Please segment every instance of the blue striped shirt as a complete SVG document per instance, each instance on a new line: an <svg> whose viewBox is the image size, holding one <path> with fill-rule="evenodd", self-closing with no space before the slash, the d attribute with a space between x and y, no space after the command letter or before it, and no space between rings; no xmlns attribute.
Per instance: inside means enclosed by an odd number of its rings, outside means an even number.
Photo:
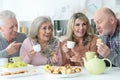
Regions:
<svg viewBox="0 0 120 80"><path fill-rule="evenodd" d="M120 67L120 21L117 25L116 29L113 35L111 36L100 36L102 40L110 49L110 54L107 58L111 60L113 65Z"/></svg>

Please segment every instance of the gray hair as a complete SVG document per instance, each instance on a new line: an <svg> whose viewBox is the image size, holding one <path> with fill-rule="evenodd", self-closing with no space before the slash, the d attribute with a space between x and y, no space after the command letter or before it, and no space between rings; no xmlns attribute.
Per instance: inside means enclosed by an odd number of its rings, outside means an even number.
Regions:
<svg viewBox="0 0 120 80"><path fill-rule="evenodd" d="M30 28L29 32L28 37L34 40L35 41L39 40L38 39L37 35L39 30L39 29L43 23L50 22L51 23L51 27L53 31L53 27L50 17L42 16L40 16L36 18L32 23L30 27Z"/></svg>
<svg viewBox="0 0 120 80"><path fill-rule="evenodd" d="M14 12L7 10L3 10L5 11L1 11L0 14L0 25L3 25L4 23L4 19L7 19L16 18L16 16Z"/></svg>

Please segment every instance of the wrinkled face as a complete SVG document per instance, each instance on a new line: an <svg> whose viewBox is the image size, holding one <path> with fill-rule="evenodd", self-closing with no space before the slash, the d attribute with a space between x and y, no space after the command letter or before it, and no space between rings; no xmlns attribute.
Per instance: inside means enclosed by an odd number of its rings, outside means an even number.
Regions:
<svg viewBox="0 0 120 80"><path fill-rule="evenodd" d="M110 35L110 34L112 31L112 24L110 20L110 17L103 15L105 14L101 15L103 14L99 15L101 14L96 14L94 18L94 21L96 25L96 28L99 34L102 35Z"/></svg>
<svg viewBox="0 0 120 80"><path fill-rule="evenodd" d="M52 35L52 27L50 22L47 22L43 23L40 27L38 35L39 40L44 41L49 41Z"/></svg>
<svg viewBox="0 0 120 80"><path fill-rule="evenodd" d="M3 24L0 29L4 37L10 40L11 40L16 37L18 28L18 26L16 18L12 18L10 19L5 19Z"/></svg>
<svg viewBox="0 0 120 80"><path fill-rule="evenodd" d="M86 22L82 20L78 19L76 19L74 25L73 31L75 35L75 36L80 38L84 36L86 32L87 26Z"/></svg>

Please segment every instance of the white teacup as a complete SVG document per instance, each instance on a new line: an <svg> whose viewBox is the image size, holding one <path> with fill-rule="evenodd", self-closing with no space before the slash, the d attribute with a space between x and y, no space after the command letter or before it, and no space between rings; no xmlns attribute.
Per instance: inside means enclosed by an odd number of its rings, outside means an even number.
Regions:
<svg viewBox="0 0 120 80"><path fill-rule="evenodd" d="M0 58L0 66L3 67L4 65L4 64L8 63L8 58Z"/></svg>
<svg viewBox="0 0 120 80"><path fill-rule="evenodd" d="M75 42L73 41L67 41L67 48L74 48L75 44Z"/></svg>
<svg viewBox="0 0 120 80"><path fill-rule="evenodd" d="M41 47L40 44L36 44L38 45L33 45L33 49L38 52L41 51Z"/></svg>

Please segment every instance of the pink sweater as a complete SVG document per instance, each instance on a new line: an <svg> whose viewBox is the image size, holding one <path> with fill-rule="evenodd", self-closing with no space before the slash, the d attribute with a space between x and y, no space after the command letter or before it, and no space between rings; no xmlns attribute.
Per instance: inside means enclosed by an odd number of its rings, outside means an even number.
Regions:
<svg viewBox="0 0 120 80"><path fill-rule="evenodd" d="M31 61L28 56L29 55L27 55L29 51L33 49L31 41L28 37L27 39L25 39L21 47L20 51L20 55L23 61L29 64L35 65L36 66L43 65L47 64L48 58L44 55L41 53L39 53L37 52ZM59 58L59 63L56 65L61 65L62 63L62 58L60 53L58 54Z"/></svg>

